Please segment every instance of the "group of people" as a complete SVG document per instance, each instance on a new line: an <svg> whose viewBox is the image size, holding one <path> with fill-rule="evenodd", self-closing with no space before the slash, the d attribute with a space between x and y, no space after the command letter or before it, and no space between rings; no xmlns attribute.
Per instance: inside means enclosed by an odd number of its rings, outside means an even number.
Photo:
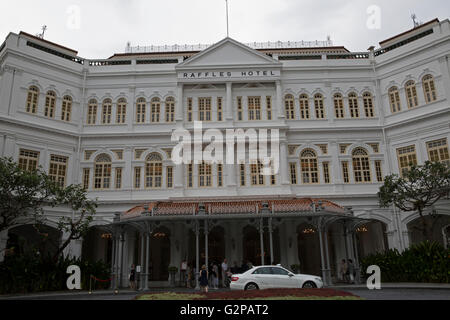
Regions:
<svg viewBox="0 0 450 320"><path fill-rule="evenodd" d="M198 274L199 278L198 277L199 284L203 292L208 292L209 288L215 289L219 289L219 280L221 280L221 284L223 288L229 287L231 280L231 274L237 274L242 273L252 268L253 266L251 262L243 262L241 266L238 266L237 262L234 262L232 266L228 265L227 259L224 259L222 263L220 264L213 260L208 266L204 265L201 268ZM196 271L192 264L187 264L187 268L185 277L186 281L186 287L191 288L195 286L195 280Z"/></svg>
<svg viewBox="0 0 450 320"><path fill-rule="evenodd" d="M341 281L346 282L352 284L355 282L356 271L352 259L347 259L349 260L342 259L340 265L340 269L339 273L340 279Z"/></svg>

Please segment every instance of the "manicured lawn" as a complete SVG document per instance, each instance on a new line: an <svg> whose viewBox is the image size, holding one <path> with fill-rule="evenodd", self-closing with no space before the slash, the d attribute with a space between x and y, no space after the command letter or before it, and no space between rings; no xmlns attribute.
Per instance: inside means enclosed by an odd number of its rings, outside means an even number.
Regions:
<svg viewBox="0 0 450 320"><path fill-rule="evenodd" d="M331 289L271 289L267 290L245 291L233 291L202 293L181 293L171 292L148 294L141 295L135 299L140 300L360 300L361 298L350 293Z"/></svg>

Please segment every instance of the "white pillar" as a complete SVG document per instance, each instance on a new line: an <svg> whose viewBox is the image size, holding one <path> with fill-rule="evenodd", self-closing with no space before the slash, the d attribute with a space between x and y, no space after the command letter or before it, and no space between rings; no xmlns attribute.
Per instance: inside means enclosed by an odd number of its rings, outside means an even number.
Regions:
<svg viewBox="0 0 450 320"><path fill-rule="evenodd" d="M226 120L233 120L233 107L232 88L232 84L231 82L227 82L226 85Z"/></svg>
<svg viewBox="0 0 450 320"><path fill-rule="evenodd" d="M269 218L269 235L270 253L270 259L271 259L269 263L271 264L275 261L274 259L273 242L273 233L272 218Z"/></svg>
<svg viewBox="0 0 450 320"><path fill-rule="evenodd" d="M145 282L144 285L144 291L148 291L149 289L148 285L149 281L149 270L150 252L150 231L148 231L146 235L146 254L145 271L144 278L143 278Z"/></svg>
<svg viewBox="0 0 450 320"><path fill-rule="evenodd" d="M183 84L178 84L177 89L177 102L175 108L175 118L176 122L181 122L182 124L183 118L184 103L183 88Z"/></svg>
<svg viewBox="0 0 450 320"><path fill-rule="evenodd" d="M284 120L285 118L285 114L283 106L282 87L281 82L280 80L276 81L276 104L278 115L278 119Z"/></svg>
<svg viewBox="0 0 450 320"><path fill-rule="evenodd" d="M281 181L282 185L290 185L290 184L287 161L288 161L287 150L287 142L284 141L280 143L280 163L281 177Z"/></svg>
<svg viewBox="0 0 450 320"><path fill-rule="evenodd" d="M140 264L140 272L139 277L140 281L140 285L139 289L142 290L143 290L144 286L144 280L145 278L143 276L145 272L144 273L145 259L145 233L141 233L141 246L140 251L141 249Z"/></svg>
<svg viewBox="0 0 450 320"><path fill-rule="evenodd" d="M263 221L261 218L260 223L259 229L260 237L260 245L261 261L261 265L265 265L264 256L264 240L263 235L264 237L264 230Z"/></svg>

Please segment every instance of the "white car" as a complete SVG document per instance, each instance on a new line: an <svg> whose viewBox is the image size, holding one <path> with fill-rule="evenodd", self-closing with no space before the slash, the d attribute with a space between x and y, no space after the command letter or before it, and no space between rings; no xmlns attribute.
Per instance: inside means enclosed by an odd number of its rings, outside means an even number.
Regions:
<svg viewBox="0 0 450 320"><path fill-rule="evenodd" d="M254 267L242 274L238 274L232 275L230 287L231 290L252 290L278 288L323 288L323 283L322 278L313 275L295 274L284 268L278 265L279 266L262 266Z"/></svg>

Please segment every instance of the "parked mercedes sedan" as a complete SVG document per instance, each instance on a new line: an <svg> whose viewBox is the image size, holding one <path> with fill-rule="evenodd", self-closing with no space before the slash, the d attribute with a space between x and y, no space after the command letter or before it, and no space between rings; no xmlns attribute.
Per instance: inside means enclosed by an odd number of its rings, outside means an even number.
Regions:
<svg viewBox="0 0 450 320"><path fill-rule="evenodd" d="M295 274L280 266L258 266L251 269L242 274L238 274L232 275L230 287L231 290L252 290L278 288L323 288L323 283L322 278L316 276L300 274Z"/></svg>

